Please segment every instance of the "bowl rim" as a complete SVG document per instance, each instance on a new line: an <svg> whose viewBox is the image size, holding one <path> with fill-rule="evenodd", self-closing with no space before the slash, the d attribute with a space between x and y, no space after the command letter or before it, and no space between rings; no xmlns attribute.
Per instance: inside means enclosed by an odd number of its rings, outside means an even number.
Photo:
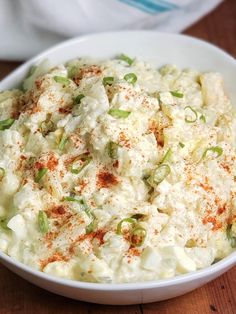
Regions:
<svg viewBox="0 0 236 314"><path fill-rule="evenodd" d="M213 275L236 265L236 251L219 261L205 268L184 274L178 275L171 278L140 282L122 283L102 283L86 282L62 278L42 272L18 261L4 253L0 251L0 262L3 261L4 266L11 265L10 269L15 268L21 270L21 272L29 274L41 279L57 284L85 290L104 291L115 291L144 290L165 287L174 286L196 280ZM49 48L38 54L34 57L25 62L0 81L0 87L6 85L10 84L12 79L19 74L27 69L33 64L47 57L48 54L80 42L91 40L95 37L112 35L119 36L137 36L137 34L143 34L141 35L151 34L155 36L165 37L165 41L169 36L169 39L178 37L189 42L194 42L201 46L202 45L218 54L232 64L236 69L236 59L223 50L203 40L188 35L180 34L166 33L154 31L138 30L134 30L130 31L116 31L104 32L77 37L64 41Z"/></svg>
<svg viewBox="0 0 236 314"><path fill-rule="evenodd" d="M111 291L115 291L144 290L156 288L166 287L173 286L177 286L184 283L190 282L213 275L225 269L233 267L236 263L236 250L228 256L217 262L205 268L184 274L182 274L166 279L160 279L149 281L125 283L107 283L85 282L77 280L67 279L42 272L18 261L4 253L0 251L0 263L2 259L5 263L5 267L8 264L19 269L25 273L32 275L40 279L44 279L53 283L71 287L72 288L76 288L88 290ZM14 273L18 274L17 272Z"/></svg>
<svg viewBox="0 0 236 314"><path fill-rule="evenodd" d="M202 39L196 38L189 35L182 34L178 34L167 32L162 32L146 30L129 30L125 31L111 31L95 33L82 36L75 37L61 42L41 52L35 56L24 62L0 81L0 92L1 90L1 86L9 84L13 78L26 69L29 69L30 66L48 57L46 56L53 52L77 43L86 41L91 40L95 37L112 35L119 36L137 36L138 34L143 35L151 35L156 36L165 37L165 41L169 36L169 40L178 37L182 40L191 41L189 42L194 42L199 45L202 45L216 53L222 57L226 59L234 65L232 66L236 66L236 59L224 50Z"/></svg>

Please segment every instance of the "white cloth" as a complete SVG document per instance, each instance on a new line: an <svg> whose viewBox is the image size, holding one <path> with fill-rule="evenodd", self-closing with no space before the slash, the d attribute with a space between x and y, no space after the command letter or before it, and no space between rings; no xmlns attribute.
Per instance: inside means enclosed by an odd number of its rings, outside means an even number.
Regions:
<svg viewBox="0 0 236 314"><path fill-rule="evenodd" d="M27 59L48 47L68 38L90 33L116 30L151 29L168 32L180 32L185 28L189 26L216 7L223 0L117 0L0 0L0 59L17 60Z"/></svg>

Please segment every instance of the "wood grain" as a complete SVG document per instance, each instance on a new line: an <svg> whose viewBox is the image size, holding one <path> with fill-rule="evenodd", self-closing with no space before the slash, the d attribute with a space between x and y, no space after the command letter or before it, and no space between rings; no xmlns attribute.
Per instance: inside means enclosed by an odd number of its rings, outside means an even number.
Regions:
<svg viewBox="0 0 236 314"><path fill-rule="evenodd" d="M0 264L0 314L19 314L23 313L28 314L50 314L54 313L61 314L67 313L96 314L107 314L111 313L124 314L152 314L156 313L165 314L186 314L198 314L213 313L232 314L236 313L236 267L235 267L219 278L212 282L186 295L173 299L161 302L142 305L126 306L111 306L99 305L71 300L52 294L37 287L27 282L9 271ZM236 57L236 0L226 0L213 12L184 32L187 34L201 38L217 45ZM0 80L21 63L0 61Z"/></svg>

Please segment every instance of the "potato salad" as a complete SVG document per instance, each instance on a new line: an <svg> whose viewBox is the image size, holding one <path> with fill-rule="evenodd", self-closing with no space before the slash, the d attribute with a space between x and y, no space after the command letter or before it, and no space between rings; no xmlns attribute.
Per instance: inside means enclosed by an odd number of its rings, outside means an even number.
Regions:
<svg viewBox="0 0 236 314"><path fill-rule="evenodd" d="M45 273L73 280L103 283L119 283L147 281L168 278L207 267L234 252L236 245L236 154L235 145L236 115L224 90L222 76L218 73L203 73L190 69L180 69L172 65L165 65L160 70L147 63L123 54L116 58L104 61L84 58L74 60L52 68L46 60L33 67L19 88L0 92L0 250L16 260Z"/></svg>

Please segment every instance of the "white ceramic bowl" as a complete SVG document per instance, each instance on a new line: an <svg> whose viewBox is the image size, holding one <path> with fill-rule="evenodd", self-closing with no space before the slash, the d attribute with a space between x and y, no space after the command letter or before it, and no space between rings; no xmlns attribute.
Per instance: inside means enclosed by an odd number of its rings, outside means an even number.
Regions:
<svg viewBox="0 0 236 314"><path fill-rule="evenodd" d="M187 36L170 34L163 34L155 32L137 31L139 32L116 32L99 34L73 39L58 45L42 53L24 64L3 80L0 84L0 90L12 88L19 84L27 73L31 65L36 63L45 58L49 59L52 65L55 65L77 57L86 56L91 56L97 58L110 58L122 53L141 58L148 61L157 67L167 63L173 63L183 68L190 67L202 71L218 71L222 73L224 78L227 90L233 102L236 104L236 91L234 87L236 68L236 61L231 57L221 50L207 43ZM181 295L190 291L212 280L226 271L236 264L236 251L229 256L207 268L170 279L149 282L121 284L103 284L79 282L61 279L34 270L16 261L4 254L0 252L0 259L1 263L20 276L29 281L45 289L55 293L75 299L91 302L107 304L129 304L153 302L167 299Z"/></svg>

